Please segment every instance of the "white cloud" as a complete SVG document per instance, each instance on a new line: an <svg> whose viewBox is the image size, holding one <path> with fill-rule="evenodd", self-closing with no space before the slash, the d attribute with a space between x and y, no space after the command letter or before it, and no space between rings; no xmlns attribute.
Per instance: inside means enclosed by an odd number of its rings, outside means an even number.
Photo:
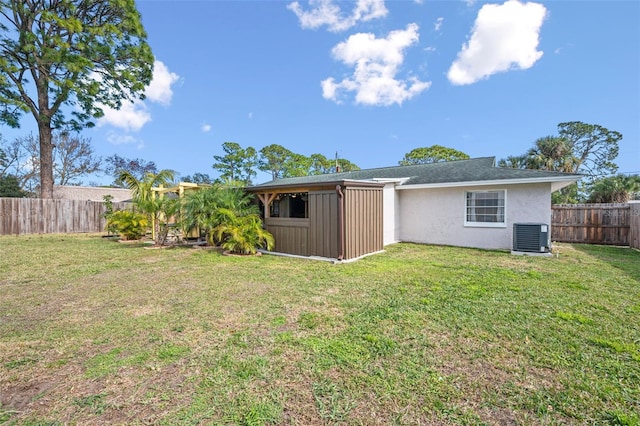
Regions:
<svg viewBox="0 0 640 426"><path fill-rule="evenodd" d="M333 57L348 65L355 67L353 75L339 82L332 78L325 79L321 83L324 98L340 103L340 95L344 92L356 92L355 100L357 104L380 106L388 106L396 103L400 104L429 88L431 83L421 81L415 77L410 77L405 80L395 79L400 67L404 61L404 52L406 48L417 43L419 39L418 24L409 24L406 29L393 31L385 38L377 38L371 33L360 33L352 35L344 42L338 44L332 50Z"/></svg>
<svg viewBox="0 0 640 426"><path fill-rule="evenodd" d="M253 112L249 112L248 117L250 120L253 119Z"/></svg>
<svg viewBox="0 0 640 426"><path fill-rule="evenodd" d="M138 131L151 120L151 114L148 109L147 102L158 103L164 106L170 106L173 94L172 85L179 80L179 76L171 71L160 61L156 60L154 63L154 70L151 84L145 89L146 101L136 100L132 102L125 101L120 108L116 110L104 105L100 105L105 115L97 121L99 126L110 125L128 131Z"/></svg>
<svg viewBox="0 0 640 426"><path fill-rule="evenodd" d="M141 101L137 100L133 102L123 102L122 106L118 110L105 106L101 106L105 115L98 120L98 126L109 125L128 131L138 131L146 124L151 121L151 115L147 109L146 104Z"/></svg>
<svg viewBox="0 0 640 426"><path fill-rule="evenodd" d="M350 15L346 16L341 9L331 0L309 0L309 5L311 9L307 11L303 10L299 2L295 1L287 5L287 8L294 12L298 18L303 29L316 29L326 24L330 32L337 32L346 30L352 27L361 21L364 22L383 17L387 15L388 11L385 6L384 0L358 0ZM344 2L348 5L352 3Z"/></svg>
<svg viewBox="0 0 640 426"><path fill-rule="evenodd" d="M443 17L439 17L434 24L434 30L437 32L439 32L442 26L444 19Z"/></svg>
<svg viewBox="0 0 640 426"><path fill-rule="evenodd" d="M508 0L503 5L491 4L485 4L479 11L471 34L467 43L463 44L462 49L448 71L447 75L450 82L456 85L462 85L471 84L497 73L517 69L527 69L533 66L542 56L544 52L536 50L539 44L539 33L546 14L546 8L541 4L531 2L523 3L517 0Z"/></svg>
<svg viewBox="0 0 640 426"><path fill-rule="evenodd" d="M211 131L212 127L210 124L204 123L203 125L202 123L201 130L202 132L207 133Z"/></svg>
<svg viewBox="0 0 640 426"><path fill-rule="evenodd" d="M179 76L175 73L169 71L169 70L163 62L156 60L154 64L153 78L149 86L145 89L145 94L148 100L166 106L170 105L173 96L172 85L179 80Z"/></svg>
<svg viewBox="0 0 640 426"><path fill-rule="evenodd" d="M106 137L108 142L114 145L124 145L137 144L139 149L144 146L142 141L128 134L122 134L111 131L108 132Z"/></svg>

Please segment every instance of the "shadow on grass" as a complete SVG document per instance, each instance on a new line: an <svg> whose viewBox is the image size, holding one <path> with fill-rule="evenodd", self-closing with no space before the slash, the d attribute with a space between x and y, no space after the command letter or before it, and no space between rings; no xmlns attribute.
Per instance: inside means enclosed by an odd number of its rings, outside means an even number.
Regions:
<svg viewBox="0 0 640 426"><path fill-rule="evenodd" d="M640 251L626 247L600 245L582 244L572 244L575 249L594 257L601 261L605 262L622 271L635 280L640 282Z"/></svg>

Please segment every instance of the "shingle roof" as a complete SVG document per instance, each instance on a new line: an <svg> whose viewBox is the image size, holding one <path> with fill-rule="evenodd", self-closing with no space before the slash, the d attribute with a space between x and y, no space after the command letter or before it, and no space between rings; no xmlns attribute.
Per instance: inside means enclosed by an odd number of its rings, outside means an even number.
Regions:
<svg viewBox="0 0 640 426"><path fill-rule="evenodd" d="M402 186L415 185L440 184L487 181L514 180L556 180L560 181L569 180L578 180L580 175L549 171L523 169L503 168L495 166L495 157L482 157L472 159L417 165L387 167L347 172L299 177L278 179L251 187L250 189L258 189L262 187L274 187L330 183L344 181L369 181L379 179L408 179Z"/></svg>

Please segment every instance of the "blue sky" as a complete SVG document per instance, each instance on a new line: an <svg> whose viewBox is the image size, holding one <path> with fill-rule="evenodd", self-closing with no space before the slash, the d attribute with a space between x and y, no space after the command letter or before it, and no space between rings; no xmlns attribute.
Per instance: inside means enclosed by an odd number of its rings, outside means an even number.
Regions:
<svg viewBox="0 0 640 426"><path fill-rule="evenodd" d="M330 158L336 154L366 168L395 165L413 148L438 144L461 150L474 157L494 156L498 159L523 153L540 137L555 134L558 122L575 121L598 124L623 133L618 160L619 172L640 173L640 1L554 1L520 2L373 0L345 1L173 1L137 0L156 60L155 76L146 101L120 111L109 111L97 127L82 133L91 138L97 154L105 157L116 153L127 158L142 158L185 175L203 171L216 178L213 156L222 154L221 143L231 141L258 149L276 143L304 156L319 152ZM26 116L21 133L36 128ZM84 181L110 183L110 177L95 177ZM257 182L268 180L268 174L259 173Z"/></svg>

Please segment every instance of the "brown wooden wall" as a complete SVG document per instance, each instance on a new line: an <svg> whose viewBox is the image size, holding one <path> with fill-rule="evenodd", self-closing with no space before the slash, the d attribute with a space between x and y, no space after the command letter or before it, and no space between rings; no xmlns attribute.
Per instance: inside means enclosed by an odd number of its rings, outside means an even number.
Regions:
<svg viewBox="0 0 640 426"><path fill-rule="evenodd" d="M631 210L629 204L579 204L575 205L552 205L552 240L560 242L617 245L630 245L631 225ZM634 232L640 232L635 227Z"/></svg>
<svg viewBox="0 0 640 426"><path fill-rule="evenodd" d="M630 224L629 245L633 248L640 249L640 203L634 203L630 205Z"/></svg>
<svg viewBox="0 0 640 426"><path fill-rule="evenodd" d="M310 220L299 218L267 218L265 222L266 228L273 236L275 240L275 247L273 251L283 253L305 256L311 255L309 251L309 234Z"/></svg>
<svg viewBox="0 0 640 426"><path fill-rule="evenodd" d="M106 221L103 215L105 211L105 204L101 202L78 200L56 199L12 198L0 198L0 235L34 234L41 233L69 233L104 232ZM113 203L114 210L128 208L129 203Z"/></svg>
<svg viewBox="0 0 640 426"><path fill-rule="evenodd" d="M366 254L383 250L383 192L381 188L359 188L347 187L344 192L345 196L345 259L352 259Z"/></svg>
<svg viewBox="0 0 640 426"><path fill-rule="evenodd" d="M309 244L309 255L333 258L338 258L339 254L338 203L338 197L335 190L328 191L319 191L309 192L309 217L310 221Z"/></svg>

